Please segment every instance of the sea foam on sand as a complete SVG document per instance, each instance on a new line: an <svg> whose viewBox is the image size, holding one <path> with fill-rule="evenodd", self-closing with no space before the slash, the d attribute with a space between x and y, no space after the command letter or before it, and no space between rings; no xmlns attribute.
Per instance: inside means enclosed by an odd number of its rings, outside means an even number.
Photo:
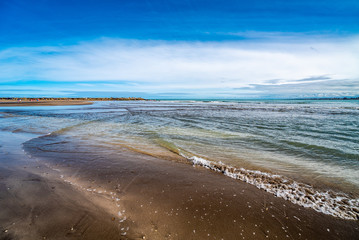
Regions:
<svg viewBox="0 0 359 240"><path fill-rule="evenodd" d="M315 190L312 186L294 181L283 176L259 171L249 170L242 168L238 169L230 166L227 166L221 162L217 163L195 156L188 157L181 153L181 155L190 161L194 165L200 166L217 172L221 172L225 175L234 179L238 179L253 185L260 189L262 189L286 200L304 207L311 208L319 212L348 220L359 220L359 199L353 199L343 193L338 193L331 191L323 191Z"/></svg>

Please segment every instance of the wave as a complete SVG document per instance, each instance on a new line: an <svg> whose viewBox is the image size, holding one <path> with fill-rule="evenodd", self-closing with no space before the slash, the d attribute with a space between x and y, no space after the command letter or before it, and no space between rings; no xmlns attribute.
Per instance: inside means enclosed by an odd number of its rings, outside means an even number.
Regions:
<svg viewBox="0 0 359 240"><path fill-rule="evenodd" d="M237 168L225 165L221 162L217 163L195 156L189 156L180 152L180 155L184 157L194 165L206 168L216 172L221 172L226 176L246 182L266 191L276 196L284 199L301 206L314 209L315 211L336 217L349 220L359 220L359 199L350 197L343 193L338 193L331 191L323 191L315 190L312 186L294 181L283 176L269 173L241 168Z"/></svg>

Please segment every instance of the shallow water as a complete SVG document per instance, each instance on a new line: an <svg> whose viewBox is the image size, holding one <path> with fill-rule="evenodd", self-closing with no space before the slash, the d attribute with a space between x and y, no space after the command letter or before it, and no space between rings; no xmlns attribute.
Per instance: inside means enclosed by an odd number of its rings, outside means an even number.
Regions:
<svg viewBox="0 0 359 240"><path fill-rule="evenodd" d="M50 134L65 135L91 143L108 147L125 146L133 150L169 159L175 154L186 158L193 163L221 172L228 176L244 180L261 188L301 205L305 205L301 195L308 191L317 197L309 203L308 208L325 204L316 210L328 213L328 208L334 208L341 205L343 197L349 199L350 206L337 216L358 208L359 178L359 101L291 101L165 101L127 102L97 102L93 105L79 106L35 107L0 107L0 130L4 132L33 133L40 135ZM331 205L325 200L321 203L322 198L340 199ZM253 175L251 170L260 170Z"/></svg>

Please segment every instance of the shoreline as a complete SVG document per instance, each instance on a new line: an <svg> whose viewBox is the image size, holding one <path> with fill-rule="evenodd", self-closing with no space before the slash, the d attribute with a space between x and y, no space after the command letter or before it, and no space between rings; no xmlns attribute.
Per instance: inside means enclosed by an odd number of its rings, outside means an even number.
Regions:
<svg viewBox="0 0 359 240"><path fill-rule="evenodd" d="M33 158L37 159L54 172L51 178L60 179L89 199L98 197L97 205L109 206L114 203L118 208L113 209L113 213L120 219L115 221L119 226L119 231L125 239L189 239L325 239L356 239L359 232L358 221L340 219L314 211L291 203L244 182L224 177L220 174L186 164L168 161L130 151L119 147L116 151L94 146L88 146L53 136L46 136L26 143L25 148ZM59 153L50 146L66 144L67 152ZM117 239L115 234L107 239Z"/></svg>
<svg viewBox="0 0 359 240"><path fill-rule="evenodd" d="M355 219L358 219L358 202L345 199L338 199L339 195L321 195L305 187L304 191L310 191L307 195L292 186L300 187L297 182L291 182L279 175L251 170L245 166L237 169L221 163L211 162L204 157L193 155L163 142L154 148L150 146L137 149L135 145L127 145L118 140L110 144L111 135L82 135L82 130L88 131L99 126L98 133L101 133L101 125L96 124L92 125L94 119L85 115L78 115L91 122L84 121L61 125L68 115L60 121L49 121L56 126L50 131L30 131L20 126L47 127L46 121L22 121L18 127L16 119L7 119L8 115L4 109L3 119L5 126L1 132L0 147L0 208L6 209L0 213L0 239L22 239L29 235L33 239L40 239L44 237L48 239L79 238L92 239L287 239L357 239L359 235L359 220L346 220L321 213L315 210L336 209L348 214L354 212ZM302 197L311 199L320 209L301 207L295 200L303 200ZM126 108L128 115L121 108L116 118L127 117L137 112ZM108 125L104 130L115 131L122 125ZM52 113L62 113L54 109L48 114L34 114L41 116L52 116ZM101 123L104 116L101 112L94 123ZM334 205L326 205L327 200L337 199ZM351 206L349 211L340 202ZM274 193L267 191L275 187ZM138 128L126 128L134 131ZM104 112L112 111L114 107Z"/></svg>

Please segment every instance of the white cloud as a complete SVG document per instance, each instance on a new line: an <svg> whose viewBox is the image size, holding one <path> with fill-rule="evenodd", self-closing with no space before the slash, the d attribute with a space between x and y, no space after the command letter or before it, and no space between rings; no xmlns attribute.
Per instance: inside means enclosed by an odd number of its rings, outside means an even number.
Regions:
<svg viewBox="0 0 359 240"><path fill-rule="evenodd" d="M118 82L122 80L134 84L118 85L123 90L148 91L160 91L204 89L226 89L246 87L252 84L279 84L294 83L298 79L311 78L317 76L329 76L332 80L343 79L359 79L359 38L354 38L341 40L335 39L330 40L306 41L304 37L302 42L276 42L272 40L268 42L216 42L218 43L143 41L136 41L109 39L70 46L36 47L28 48L14 48L0 51L0 82L20 80L73 81L83 81L85 85L92 81L106 81L107 86L114 90L116 85L109 86L109 81ZM269 79L279 79L274 83L269 83Z"/></svg>

